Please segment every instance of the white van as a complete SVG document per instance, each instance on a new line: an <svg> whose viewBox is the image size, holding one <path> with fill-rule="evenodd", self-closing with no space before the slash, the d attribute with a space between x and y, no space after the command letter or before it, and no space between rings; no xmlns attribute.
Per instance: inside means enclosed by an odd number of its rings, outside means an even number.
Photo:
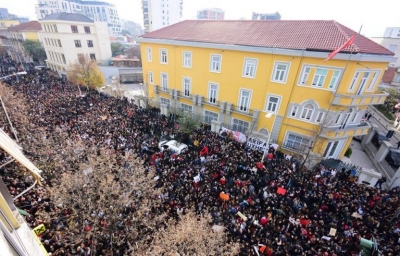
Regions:
<svg viewBox="0 0 400 256"><path fill-rule="evenodd" d="M164 140L166 141L160 141L158 145L161 152L166 149L170 149L174 152L178 154L180 154L185 151L188 150L188 146L186 144L178 142L179 141L173 140L168 141Z"/></svg>

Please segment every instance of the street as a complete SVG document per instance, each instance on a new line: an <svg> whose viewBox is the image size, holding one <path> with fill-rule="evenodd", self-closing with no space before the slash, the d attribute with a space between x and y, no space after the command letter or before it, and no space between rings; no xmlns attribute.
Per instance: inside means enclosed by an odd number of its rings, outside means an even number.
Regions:
<svg viewBox="0 0 400 256"><path fill-rule="evenodd" d="M377 125L379 130L384 132L386 133L389 129L394 128L394 127L393 123L389 123L385 120L377 113L376 112L374 108L368 107L368 111L371 112L372 116L369 121L369 122L374 124ZM390 140L389 142L391 143L393 147L397 147L396 143L400 141L400 132L397 130L395 134Z"/></svg>

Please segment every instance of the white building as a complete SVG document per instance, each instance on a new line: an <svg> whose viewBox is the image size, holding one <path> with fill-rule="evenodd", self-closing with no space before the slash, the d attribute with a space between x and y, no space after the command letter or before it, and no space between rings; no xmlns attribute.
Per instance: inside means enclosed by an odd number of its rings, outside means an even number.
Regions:
<svg viewBox="0 0 400 256"><path fill-rule="evenodd" d="M387 27L384 33L383 37L376 37L370 38L374 41L380 44L389 50L395 53L395 57L397 57L397 61L389 63L389 66L386 71L383 77L383 83L388 84L395 86L400 86L400 27Z"/></svg>
<svg viewBox="0 0 400 256"><path fill-rule="evenodd" d="M181 21L183 6L183 0L142 0L142 6L144 22L145 32L150 32L173 24L177 23Z"/></svg>
<svg viewBox="0 0 400 256"><path fill-rule="evenodd" d="M70 13L77 13L82 14L91 19L95 21L107 22L109 31L112 35L120 33L121 29L120 21L117 10L115 5L107 2L92 0L93 1L73 0L38 0L38 4L36 6L36 10L37 20L42 19L49 15L53 13L65 12Z"/></svg>
<svg viewBox="0 0 400 256"><path fill-rule="evenodd" d="M281 20L281 14L280 16L279 12L273 13L259 13L253 12L252 16L252 20Z"/></svg>
<svg viewBox="0 0 400 256"><path fill-rule="evenodd" d="M110 38L107 27L107 23L103 22L95 22L82 14L66 13L52 13L40 21L43 30L40 34L47 56L47 66L58 73L62 76L66 75L66 71L69 64L75 63L81 55L89 56L97 61L97 63L107 64L110 60L112 55L111 50Z"/></svg>
<svg viewBox="0 0 400 256"><path fill-rule="evenodd" d="M224 20L224 17L225 11L219 8L206 8L208 9L203 9L198 11L197 14L197 19L206 20Z"/></svg>

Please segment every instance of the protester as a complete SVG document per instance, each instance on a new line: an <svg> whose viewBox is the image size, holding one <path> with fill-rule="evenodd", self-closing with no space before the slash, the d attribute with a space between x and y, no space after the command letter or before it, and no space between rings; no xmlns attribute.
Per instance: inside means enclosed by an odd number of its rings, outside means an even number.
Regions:
<svg viewBox="0 0 400 256"><path fill-rule="evenodd" d="M29 69L27 76L7 78L6 82L18 92L24 93L31 108L27 116L38 128L43 129L56 141L57 135L64 131L72 141L80 141L90 147L107 146L121 153L127 150L135 150L147 166L154 165L158 176L157 186L163 190L160 199L166 212L172 216L184 214L186 209L193 209L200 214L208 211L213 217L213 224L226 227L229 240L240 242L240 255L358 255L361 251L360 238L376 238L383 255L396 255L400 250L400 221L396 214L400 206L397 189L383 190L356 184L350 173L345 170L328 169L323 166L318 166L312 170L300 169L298 164L279 156L278 151L269 150L269 156L260 164L262 153L251 150L233 139L232 133L226 132L212 133L206 124L190 134L184 134L175 128L175 117L162 115L157 107L146 109L139 107L129 100L110 97L82 89L86 96L78 97L77 87L57 77L50 71ZM55 170L51 168L53 160L50 152L40 152L40 148L24 148L29 158L46 164L50 168L44 168L46 179L44 187L35 188L15 201L15 205L31 215L24 217L32 228L44 223L48 230L39 236L45 248L54 255L124 255L128 245L124 244L119 248L109 248L105 237L102 249L94 248L89 239L83 241L70 241L68 235L69 211L62 206L53 204L48 193L54 181L64 170L77 168L72 155L57 161L64 161L65 169ZM14 168L18 165L9 165L1 170L1 176L14 197L33 183ZM162 136L165 140L173 138L189 145L189 150L178 155L167 149L159 153L158 144ZM34 131L21 129L21 124L16 124L23 145L31 145ZM19 65L4 55L1 59L1 72L3 76L13 74L7 69ZM9 160L3 153L0 157L0 164ZM11 132L6 123L1 124L11 137ZM60 150L55 144L53 150Z"/></svg>

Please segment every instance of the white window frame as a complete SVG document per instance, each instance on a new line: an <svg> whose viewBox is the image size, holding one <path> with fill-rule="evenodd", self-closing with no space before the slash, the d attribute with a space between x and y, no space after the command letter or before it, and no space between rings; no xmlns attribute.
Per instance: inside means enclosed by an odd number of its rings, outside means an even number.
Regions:
<svg viewBox="0 0 400 256"><path fill-rule="evenodd" d="M161 49L160 50L160 63L163 64L168 64L168 50L163 48ZM165 55L165 59L164 61L164 57Z"/></svg>
<svg viewBox="0 0 400 256"><path fill-rule="evenodd" d="M357 84L361 72L357 70L353 77L353 78L348 90L349 92L353 92L356 84Z"/></svg>
<svg viewBox="0 0 400 256"><path fill-rule="evenodd" d="M154 84L154 75L152 71L149 71L148 74L148 80L150 81L147 81L151 84Z"/></svg>
<svg viewBox="0 0 400 256"><path fill-rule="evenodd" d="M242 77L249 78L255 78L256 76L257 69L258 63L258 59L254 58L244 58L244 61L242 73Z"/></svg>
<svg viewBox="0 0 400 256"><path fill-rule="evenodd" d="M186 68L192 68L192 52L190 51L183 51L182 56L183 60L182 58L182 66ZM188 56L185 55L189 54L188 55Z"/></svg>
<svg viewBox="0 0 400 256"><path fill-rule="evenodd" d="M274 69L272 74L271 81L274 82L279 83L286 84L290 68L291 64L292 63L286 62L276 61L274 64ZM284 71L282 70L278 70L278 65L282 65L287 67L286 68ZM278 80L276 77L278 74L279 72L279 75ZM283 71L283 78L281 73L281 71L282 73ZM282 77L282 80L281 78Z"/></svg>
<svg viewBox="0 0 400 256"><path fill-rule="evenodd" d="M160 78L161 88L162 91L168 91L168 73L161 72ZM165 84L164 76L166 76L166 82Z"/></svg>
<svg viewBox="0 0 400 256"><path fill-rule="evenodd" d="M351 118L350 123L352 124L356 124L360 123L360 119L358 118L360 113L360 111L355 111L357 112L354 112L352 117Z"/></svg>
<svg viewBox="0 0 400 256"><path fill-rule="evenodd" d="M222 55L220 54L211 54L210 57L210 65L209 70L210 72L219 73L221 72L222 62ZM213 57L219 57L219 59L218 64L214 65ZM216 69L217 66L220 69Z"/></svg>
<svg viewBox="0 0 400 256"><path fill-rule="evenodd" d="M301 85L306 85L307 83L307 81L309 77L309 75L311 71L311 66L303 66L302 72L300 77L299 80L298 84ZM307 70L308 68L308 72Z"/></svg>
<svg viewBox="0 0 400 256"><path fill-rule="evenodd" d="M182 88L183 96L186 97L190 97L191 95L191 89L192 79L189 77L182 77ZM187 80L190 83L186 83ZM188 88L185 87L189 86L188 87Z"/></svg>
<svg viewBox="0 0 400 256"><path fill-rule="evenodd" d="M324 68L318 68L318 66L315 70L314 76L311 85L314 87L323 88L326 81L326 78L328 73L328 69ZM317 74L317 73L318 70L323 70L327 73L324 75ZM318 76L317 81L314 85L314 82ZM321 80L322 80L322 84L320 85L319 85Z"/></svg>
<svg viewBox="0 0 400 256"><path fill-rule="evenodd" d="M289 115L291 116L289 117L296 117L300 107L298 106L292 106L291 110ZM294 116L293 114L294 112Z"/></svg>
<svg viewBox="0 0 400 256"><path fill-rule="evenodd" d="M310 121L311 121L315 111L316 111L315 106L309 103L308 103L304 105L301 109L300 117L299 118L303 120ZM310 105L314 108L311 109L307 108L304 108L308 105ZM302 114L305 113L305 115ZM309 118L306 117L309 116Z"/></svg>
<svg viewBox="0 0 400 256"><path fill-rule="evenodd" d="M210 124L211 124L211 121L215 119L210 120L210 121L209 123L207 119L209 119L210 115L207 115L207 111L209 113L215 114L217 117L216 121L220 120L219 119L219 113L214 112L209 110L204 110L204 122ZM212 118L214 118L213 116Z"/></svg>
<svg viewBox="0 0 400 256"><path fill-rule="evenodd" d="M299 151L305 151L307 147L311 147L311 143L312 139L309 137L305 135L301 134L295 132L287 131L285 137L283 145L283 148L286 148ZM289 137L290 135L301 138L301 141L299 141L291 139L292 143L292 146L287 146ZM308 143L303 143L303 140L308 140ZM296 144L299 144L299 147L295 147ZM294 139L296 139L295 137Z"/></svg>
<svg viewBox="0 0 400 256"><path fill-rule="evenodd" d="M183 103L181 103L181 107L182 111L190 113L194 112L193 111L193 107L194 106ZM188 107L190 110L185 109L183 106Z"/></svg>
<svg viewBox="0 0 400 256"><path fill-rule="evenodd" d="M373 77L372 77L366 90L366 92L372 92L375 87L377 81L379 76L380 76L380 70L375 70L370 72L373 74Z"/></svg>
<svg viewBox="0 0 400 256"><path fill-rule="evenodd" d="M232 118L231 122L232 130L237 131L238 131L244 134L245 133L250 129L250 122L236 118ZM244 126L237 124L235 124L235 119L236 120L239 122L247 123L248 124L246 129L245 130L237 129L234 128L235 125L238 127L244 128Z"/></svg>
<svg viewBox="0 0 400 256"><path fill-rule="evenodd" d="M280 106L282 98L282 96L273 94L267 94L266 102L265 104L264 111L268 113L272 113L277 114L279 111ZM275 110L270 110L269 107L270 103L270 99L271 97L275 98L279 99L278 100L275 106ZM274 104L276 103L272 103L270 104Z"/></svg>
<svg viewBox="0 0 400 256"><path fill-rule="evenodd" d="M218 100L219 86L219 84L218 83L210 82L208 84L208 97L207 102L211 103L212 104L217 104ZM211 88L212 86L216 86L215 95L216 93L214 100L216 102L211 101L211 99L213 95L211 95Z"/></svg>
<svg viewBox="0 0 400 256"><path fill-rule="evenodd" d="M162 97L160 97L160 103L165 104L168 106L170 106L171 102L170 99Z"/></svg>
<svg viewBox="0 0 400 256"><path fill-rule="evenodd" d="M325 112L319 111L317 114L317 116L315 120L316 123L322 123L324 120L325 116Z"/></svg>
<svg viewBox="0 0 400 256"><path fill-rule="evenodd" d="M251 106L252 94L252 90L246 89L240 89L239 92L238 106L237 109L242 112L249 112L250 106ZM242 102L244 97L242 95L244 92L249 93L248 100L247 104Z"/></svg>
<svg viewBox="0 0 400 256"><path fill-rule="evenodd" d="M340 80L341 72L340 70L333 70L333 73L331 79L329 83L328 89L335 90L337 87ZM339 72L338 73L335 77L335 72Z"/></svg>
<svg viewBox="0 0 400 256"><path fill-rule="evenodd" d="M151 47L146 47L146 58L148 62L152 62L152 51Z"/></svg>

